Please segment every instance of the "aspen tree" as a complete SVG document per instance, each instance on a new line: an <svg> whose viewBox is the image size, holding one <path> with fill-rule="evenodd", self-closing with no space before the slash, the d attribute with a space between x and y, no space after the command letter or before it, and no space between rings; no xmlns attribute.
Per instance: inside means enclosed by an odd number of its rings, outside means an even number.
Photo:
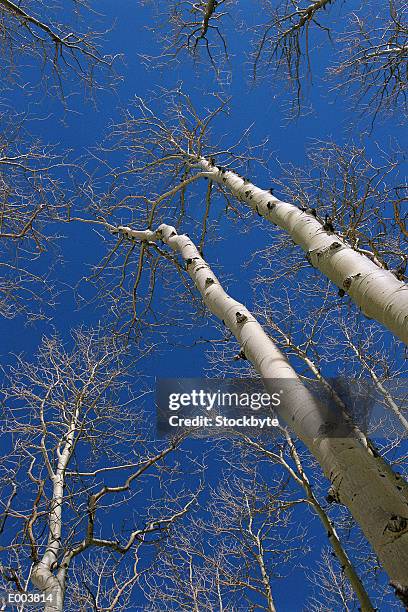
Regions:
<svg viewBox="0 0 408 612"><path fill-rule="evenodd" d="M245 444L256 452L264 456L270 461L281 465L290 475L293 480L304 490L307 500L317 515L328 537L332 549L348 579L353 590L361 605L361 610L369 612L374 612L370 598L341 542L334 525L314 492L309 480L294 442L288 432L285 429L284 434L289 446L290 454L295 466L291 466L289 462L283 455L282 451L278 452L266 448L262 441L255 440L244 434L239 434L243 444Z"/></svg>
<svg viewBox="0 0 408 612"><path fill-rule="evenodd" d="M221 150L211 151L208 141L210 126L224 111L229 101L221 100L216 109L201 118L188 96L178 90L168 94L171 120L165 121L142 100L138 99L136 104L139 116L126 115L123 123L115 126L114 132L121 140L121 145L129 139L130 156L128 166L123 175L138 175L154 180L165 175L178 176L182 179L165 193L154 200L142 195L138 195L149 207L146 224L151 227L165 201L180 193L185 194L187 186L199 178L206 178L213 184L217 184L226 196L232 195L237 201L282 230L297 245L302 249L308 262L321 272L337 286L342 295L348 295L366 317L377 320L404 342L408 344L408 287L400 275L396 275L372 254L351 244L336 233L335 219L320 219L314 206L299 207L292 203L280 200L268 189L261 188L232 169L217 162L220 157L239 161L257 159L249 149L244 158L236 150L245 133L237 144ZM127 197L117 205L125 206Z"/></svg>
<svg viewBox="0 0 408 612"><path fill-rule="evenodd" d="M251 609L255 604L257 609L269 612L280 610L279 599L274 594L275 586L281 586L286 577L284 572L288 566L296 567L303 555L309 553L309 544L305 535L307 528L296 523L296 511L304 505L306 500L294 496L286 477L281 476L265 483L259 470L251 464L251 472L239 462L230 470L223 471L219 484L210 491L204 512L199 516L192 514L182 523L176 526L171 536L158 557L156 570L146 578L148 596L154 609L167 610L199 611Z"/></svg>
<svg viewBox="0 0 408 612"><path fill-rule="evenodd" d="M290 235L293 240L304 250L310 264L322 272L343 291L348 294L365 315L380 322L405 343L408 344L408 286L404 281L400 280L390 271L379 266L368 257L354 250L337 235L332 227L316 218L316 211L311 208L303 211L293 204L281 201L268 191L260 188L241 177L233 171L213 165L205 158L198 158L197 163L201 169L206 171L211 180L227 188L239 200L270 222L278 226Z"/></svg>
<svg viewBox="0 0 408 612"><path fill-rule="evenodd" d="M2 559L0 574L3 589L31 590L33 584L44 596L44 611L62 612L67 589L70 602L75 605L76 594L69 590L79 579L84 567L87 590L77 601L87 608L96 601L105 609L113 609L122 604L139 580L139 567L146 545L162 539L172 524L183 517L195 502L196 496L185 489L167 488L167 478L174 485L181 477L177 461L171 460L183 440L183 435L159 443L153 440L141 404L145 392L131 391L129 376L136 360L126 361L124 347L113 336L105 337L100 330L81 330L74 333L75 344L72 351L66 350L58 337L44 338L36 362L28 363L19 358L16 365L9 369L7 384L1 389L4 414L1 433L4 446L0 484L3 499L8 500L1 515ZM138 504L139 512L124 524L115 520L119 507L124 507L130 502ZM95 560L112 569L108 574L102 573L93 581L92 567ZM138 494L148 479L149 500L146 504ZM150 484L153 475L157 486L154 493Z"/></svg>
<svg viewBox="0 0 408 612"><path fill-rule="evenodd" d="M320 404L303 385L295 371L252 314L240 303L227 294L191 240L187 235L178 235L174 227L163 224L156 230L135 230L125 226L109 227L112 232L122 234L130 239L147 243L161 240L182 257L187 271L210 311L223 322L236 338L245 354L268 388L268 380L279 379L281 384L286 383L284 401L280 404L279 414L307 447L317 460L330 482L338 500L348 508L378 556L398 595L404 602L408 604L408 511L408 486L402 478L391 470L381 457L371 451L338 412Z"/></svg>

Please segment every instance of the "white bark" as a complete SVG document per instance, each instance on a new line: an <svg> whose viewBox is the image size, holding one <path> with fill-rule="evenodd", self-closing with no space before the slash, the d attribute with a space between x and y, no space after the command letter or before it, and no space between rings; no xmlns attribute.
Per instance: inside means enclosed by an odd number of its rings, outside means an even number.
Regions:
<svg viewBox="0 0 408 612"><path fill-rule="evenodd" d="M136 240L149 241L161 240L182 257L186 264L186 268L209 310L229 328L240 344L247 358L253 365L268 387L269 379L279 379L284 389L284 400L279 408L279 415L295 432L316 458L335 491L340 502L348 507L376 553L401 599L408 604L408 486L400 476L394 473L384 461L369 450L350 426L337 420L333 409L319 404L314 397L302 384L297 374L254 317L244 306L226 293L208 265L200 255L196 247L187 235L178 235L174 227L162 224L156 232L149 230L139 232L126 227L119 227L114 230ZM343 437L329 437L334 427L336 432L343 431ZM278 203L287 208L289 218L293 207L284 203ZM308 226L302 214L302 225ZM258 190L263 199L266 193ZM291 382L286 385L282 384L285 379ZM307 234L312 234L313 226Z"/></svg>
<svg viewBox="0 0 408 612"><path fill-rule="evenodd" d="M61 549L62 519L62 510L64 495L65 473L74 449L80 406L80 401L71 419L70 425L65 437L65 443L62 451L57 450L59 458L55 473L47 461L49 474L53 485L53 489L49 519L49 533L47 546L45 552L39 562L34 566L31 576L32 583L47 597L51 594L51 600L45 604L44 612L62 612L66 587L66 576L68 565L62 564L55 576L53 569L58 563L58 559Z"/></svg>
<svg viewBox="0 0 408 612"><path fill-rule="evenodd" d="M346 291L365 316L379 321L406 344L408 344L408 285L394 276L392 272L379 267L367 257L354 250L335 234L326 232L321 224L313 215L303 212L293 204L281 201L266 191L243 179L233 171L223 171L212 165L202 156L198 162L201 168L207 172L210 179L227 188L232 194L259 214L286 231L291 237L308 255L310 262L340 288Z"/></svg>

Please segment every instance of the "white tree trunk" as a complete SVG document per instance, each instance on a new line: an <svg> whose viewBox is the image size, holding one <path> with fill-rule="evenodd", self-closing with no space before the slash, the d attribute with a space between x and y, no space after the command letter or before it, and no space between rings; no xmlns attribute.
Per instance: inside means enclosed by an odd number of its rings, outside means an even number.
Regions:
<svg viewBox="0 0 408 612"><path fill-rule="evenodd" d="M62 612L63 608L65 592L65 582L66 572L58 572L57 576L54 575L48 566L41 561L34 569L31 576L31 579L33 583L42 593L45 597L44 612ZM50 596L50 600L46 599Z"/></svg>
<svg viewBox="0 0 408 612"><path fill-rule="evenodd" d="M392 471L382 458L374 455L364 444L352 428L335 420L335 413L331 408L322 406L303 385L294 370L251 313L240 303L227 294L210 268L200 255L196 247L187 235L178 235L174 227L162 225L156 230L137 231L126 227L119 227L114 230L139 241L154 241L161 240L182 257L189 273L209 310L229 328L239 343L247 358L253 365L268 387L268 379L290 380L285 386L285 399L277 411L313 454L331 483L340 503L348 507L378 556L400 598L408 605L408 486L403 479ZM328 435L333 426L337 432L343 426L344 436L335 438Z"/></svg>
<svg viewBox="0 0 408 612"><path fill-rule="evenodd" d="M51 595L51 600L44 605L44 612L62 612L66 587L66 576L68 564L64 562L55 573L55 569L58 565L61 548L62 522L62 510L64 497L65 473L74 449L80 406L80 401L72 417L68 430L61 443L65 440L62 451L57 448L58 460L57 468L54 472L48 459L46 459L49 475L53 485L52 499L48 521L49 533L47 546L45 552L39 562L34 566L31 576L32 583L47 597ZM43 452L47 452L44 447Z"/></svg>
<svg viewBox="0 0 408 612"><path fill-rule="evenodd" d="M61 542L62 518L62 508L64 484L63 474L57 472L54 477L53 496L51 503L49 519L49 535L47 548L39 563L34 566L31 576L32 583L45 595L46 601L44 608L44 612L62 612L65 592L65 582L66 570L60 571L55 575L53 571L54 567L57 563ZM46 599L50 596L50 600Z"/></svg>
<svg viewBox="0 0 408 612"><path fill-rule="evenodd" d="M408 285L394 276L392 272L379 267L368 257L354 250L335 234L326 232L319 221L313 215L302 211L294 205L277 199L268 191L261 189L246 181L234 172L218 168L202 157L198 162L201 168L207 172L210 179L227 188L237 198L248 205L256 212L288 233L291 237L307 254L310 262L340 288L346 292L366 316L378 321L408 345Z"/></svg>

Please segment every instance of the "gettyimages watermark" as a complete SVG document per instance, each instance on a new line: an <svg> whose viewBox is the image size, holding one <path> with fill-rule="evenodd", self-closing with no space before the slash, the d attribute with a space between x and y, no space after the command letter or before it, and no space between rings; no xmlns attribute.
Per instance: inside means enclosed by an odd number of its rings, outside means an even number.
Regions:
<svg viewBox="0 0 408 612"><path fill-rule="evenodd" d="M216 392L193 388L190 392L172 392L169 396L169 411L177 412L184 408L197 408L205 413L186 417L185 415L173 414L169 416L169 425L178 427L182 426L193 427L197 426L214 427L258 427L262 429L266 427L279 427L278 417L269 415L263 415L263 410L267 408L271 409L280 405L280 392L270 394L266 392L222 391L218 388ZM242 409L257 412L261 410L263 416L251 414L240 414ZM230 414L222 414L227 410L228 411L234 410L234 417ZM215 409L222 413L214 415Z"/></svg>
<svg viewBox="0 0 408 612"><path fill-rule="evenodd" d="M270 392L265 389L260 381L248 381L244 379L160 379L157 385L158 425L158 431L161 435L187 429L198 430L205 434L212 435L231 429L237 429L248 432L248 430L269 430L279 428L280 424L276 411L281 402L282 389Z"/></svg>
<svg viewBox="0 0 408 612"><path fill-rule="evenodd" d="M339 377L328 380L323 385L317 381L302 381L298 379L207 379L199 378L177 379L158 379L156 388L157 412L157 432L159 436L167 436L187 431L196 436L211 437L237 430L247 434L265 434L269 436L281 436L283 429L296 430L296 426L301 426L303 432L313 438L324 436L340 438L351 436L355 426L366 435L387 439L406 436L406 430L403 425L404 419L408 418L408 379L394 380L380 389L370 381L355 380Z"/></svg>

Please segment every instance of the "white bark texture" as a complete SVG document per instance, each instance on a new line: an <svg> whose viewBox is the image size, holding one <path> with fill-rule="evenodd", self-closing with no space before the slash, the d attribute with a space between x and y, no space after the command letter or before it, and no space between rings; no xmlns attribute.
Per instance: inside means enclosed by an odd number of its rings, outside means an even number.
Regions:
<svg viewBox="0 0 408 612"><path fill-rule="evenodd" d="M336 416L337 412L328 406L322 406L303 385L294 370L251 313L240 303L227 294L210 268L200 255L196 247L187 235L178 235L174 227L162 224L157 230L137 231L127 227L116 228L114 232L120 232L132 239L155 242L161 240L182 257L188 272L209 310L229 328L239 343L247 358L253 365L268 387L268 381L278 378L284 389L284 398L278 410L279 415L305 444L318 461L337 496L338 501L348 507L370 543L387 573L399 597L408 605L408 485L399 475L394 473L384 460L367 448L354 428ZM337 433L339 437L333 437L333 432Z"/></svg>
<svg viewBox="0 0 408 612"><path fill-rule="evenodd" d="M44 605L44 612L62 612L66 587L66 576L68 565L62 563L55 576L53 571L58 562L61 551L62 518L62 510L64 497L65 473L75 446L75 436L77 429L79 413L79 405L72 416L69 429L66 435L63 450L58 453L59 457L55 472L49 462L45 446L43 451L50 478L53 486L52 497L48 522L49 526L49 533L47 547L41 559L34 567L31 575L31 579L34 585L47 597L51 595L51 600Z"/></svg>
<svg viewBox="0 0 408 612"><path fill-rule="evenodd" d="M392 272L379 267L365 255L358 253L337 236L324 230L322 224L311 214L301 211L297 206L279 200L268 191L264 190L245 180L234 172L211 164L207 159L201 157L198 162L201 168L206 171L211 180L227 188L239 200L245 203L256 212L288 233L291 237L306 253L310 262L340 288L344 290L367 317L376 320L381 323L408 345L408 285L396 278Z"/></svg>

